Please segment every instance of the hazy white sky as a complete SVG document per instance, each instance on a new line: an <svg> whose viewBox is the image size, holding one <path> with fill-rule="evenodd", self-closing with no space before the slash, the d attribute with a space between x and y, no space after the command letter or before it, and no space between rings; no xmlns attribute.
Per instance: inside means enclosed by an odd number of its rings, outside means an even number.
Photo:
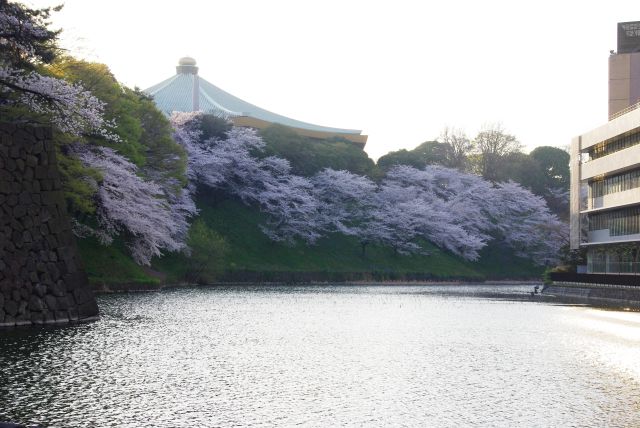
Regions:
<svg viewBox="0 0 640 428"><path fill-rule="evenodd" d="M202 78L255 105L293 118L327 126L362 129L370 138L365 150L374 158L401 148L412 148L424 141L436 138L445 126L461 127L472 137L485 122L500 122L529 149L541 145L567 146L572 137L607 121L607 71L609 50L616 49L616 22L640 20L640 8L637 1L500 1L496 0L388 1L279 1L248 1L34 0L26 2L39 7L65 2L65 8L53 17L54 26L64 28L63 43L75 55L107 64L120 82L144 89L173 75L178 58L187 55L196 57Z"/></svg>

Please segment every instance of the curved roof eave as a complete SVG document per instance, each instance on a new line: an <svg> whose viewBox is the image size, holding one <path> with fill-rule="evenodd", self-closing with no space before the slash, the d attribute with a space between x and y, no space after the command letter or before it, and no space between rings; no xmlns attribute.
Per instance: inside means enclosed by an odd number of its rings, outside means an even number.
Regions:
<svg viewBox="0 0 640 428"><path fill-rule="evenodd" d="M262 120L296 128L300 128L325 132L352 134L361 134L361 130L327 127L297 120L268 111L245 101L221 89L200 77L200 89L206 93L210 97L216 100L220 104L233 111L239 112L243 115L254 117Z"/></svg>
<svg viewBox="0 0 640 428"><path fill-rule="evenodd" d="M195 74L177 74L143 91L153 97L160 110L169 115L174 111L193 111L193 92L194 78L198 78L199 94L199 107L201 111L219 113L230 116L248 116L268 122L275 123L295 128L299 128L314 131L342 134L361 134L361 130L327 127L297 120L268 111L245 101L221 89Z"/></svg>

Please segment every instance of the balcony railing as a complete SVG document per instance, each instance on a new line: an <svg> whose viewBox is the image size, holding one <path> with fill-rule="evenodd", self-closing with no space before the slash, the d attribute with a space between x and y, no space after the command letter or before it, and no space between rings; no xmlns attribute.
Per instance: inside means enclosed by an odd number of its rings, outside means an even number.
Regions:
<svg viewBox="0 0 640 428"><path fill-rule="evenodd" d="M609 121L613 120L640 107L640 102L638 102L634 104L609 116Z"/></svg>
<svg viewBox="0 0 640 428"><path fill-rule="evenodd" d="M587 271L590 274L609 274L632 275L640 275L640 262L593 262L588 264Z"/></svg>

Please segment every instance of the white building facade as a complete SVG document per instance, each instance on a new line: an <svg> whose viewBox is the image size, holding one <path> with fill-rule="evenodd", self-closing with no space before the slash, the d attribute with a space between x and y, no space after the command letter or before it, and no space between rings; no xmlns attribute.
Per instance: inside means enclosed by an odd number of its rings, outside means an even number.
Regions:
<svg viewBox="0 0 640 428"><path fill-rule="evenodd" d="M609 61L609 122L597 128L574 138L571 145L571 156L570 243L572 249L587 248L587 273L632 274L640 273L640 22L618 23L618 52L612 52Z"/></svg>

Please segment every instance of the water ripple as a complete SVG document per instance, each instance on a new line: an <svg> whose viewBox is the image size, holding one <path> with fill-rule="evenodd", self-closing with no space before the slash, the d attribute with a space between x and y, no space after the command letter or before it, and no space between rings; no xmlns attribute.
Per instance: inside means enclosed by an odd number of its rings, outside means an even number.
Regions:
<svg viewBox="0 0 640 428"><path fill-rule="evenodd" d="M99 302L103 315L99 322L70 327L0 332L0 419L42 424L49 427L301 426L640 426L640 313L607 312L583 307L566 307L530 302L523 298L531 287L236 287L176 290L150 294L102 296Z"/></svg>

